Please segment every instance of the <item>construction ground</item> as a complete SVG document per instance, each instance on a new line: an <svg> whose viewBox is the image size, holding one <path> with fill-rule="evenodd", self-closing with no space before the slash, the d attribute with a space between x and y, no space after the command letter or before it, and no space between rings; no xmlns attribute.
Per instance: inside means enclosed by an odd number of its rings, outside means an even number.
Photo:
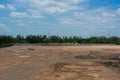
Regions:
<svg viewBox="0 0 120 80"><path fill-rule="evenodd" d="M120 80L120 46L102 46L104 45L100 46L95 45L97 46L15 46L3 48L0 49L0 80Z"/></svg>

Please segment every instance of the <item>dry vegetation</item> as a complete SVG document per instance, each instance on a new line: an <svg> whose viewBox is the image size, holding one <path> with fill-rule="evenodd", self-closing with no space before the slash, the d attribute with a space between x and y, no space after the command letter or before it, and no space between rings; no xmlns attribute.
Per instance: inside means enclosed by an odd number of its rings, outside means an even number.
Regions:
<svg viewBox="0 0 120 80"><path fill-rule="evenodd" d="M120 80L120 72L119 74L120 66L120 58L119 60L120 54L120 46L12 46L14 47L1 48L0 51L0 80Z"/></svg>

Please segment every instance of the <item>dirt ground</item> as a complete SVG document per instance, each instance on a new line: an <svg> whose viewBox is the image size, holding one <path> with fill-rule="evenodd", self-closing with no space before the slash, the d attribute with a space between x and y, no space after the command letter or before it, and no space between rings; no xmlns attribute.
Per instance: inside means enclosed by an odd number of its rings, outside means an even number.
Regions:
<svg viewBox="0 0 120 80"><path fill-rule="evenodd" d="M119 74L120 68L120 59L119 61L120 53L120 46L11 46L13 47L1 48L0 51L0 80L120 80L120 72ZM119 63L116 65L118 66L106 66L105 64L110 61ZM118 57L116 60L116 56Z"/></svg>

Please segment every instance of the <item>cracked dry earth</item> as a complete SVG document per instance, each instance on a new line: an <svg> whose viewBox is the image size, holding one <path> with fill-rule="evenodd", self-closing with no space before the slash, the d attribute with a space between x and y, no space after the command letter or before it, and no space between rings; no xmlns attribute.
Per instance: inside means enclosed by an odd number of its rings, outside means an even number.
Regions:
<svg viewBox="0 0 120 80"><path fill-rule="evenodd" d="M109 57L113 56L114 55L119 55L120 53L120 46L12 46L14 47L9 47L0 49L0 80L120 80L120 74L115 70L111 68L107 67L103 64L100 63L102 62L109 61ZM78 58L75 57L77 56Z"/></svg>

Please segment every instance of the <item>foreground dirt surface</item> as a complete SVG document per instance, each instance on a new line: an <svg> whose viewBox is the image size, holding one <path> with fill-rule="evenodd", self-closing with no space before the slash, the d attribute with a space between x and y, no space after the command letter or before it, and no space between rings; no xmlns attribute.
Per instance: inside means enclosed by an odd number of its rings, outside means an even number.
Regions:
<svg viewBox="0 0 120 80"><path fill-rule="evenodd" d="M120 59L119 61L120 53L120 46L11 46L13 47L1 48L0 51L0 80L120 80ZM108 64L109 62L109 66Z"/></svg>

